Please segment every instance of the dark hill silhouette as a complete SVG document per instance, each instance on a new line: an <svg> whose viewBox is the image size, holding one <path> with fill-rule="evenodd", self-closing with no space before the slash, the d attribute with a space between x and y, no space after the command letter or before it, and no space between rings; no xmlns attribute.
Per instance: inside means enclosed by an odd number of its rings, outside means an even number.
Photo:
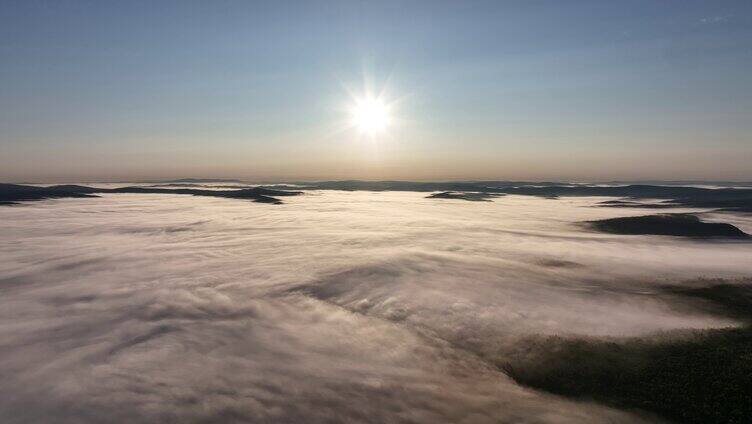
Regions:
<svg viewBox="0 0 752 424"><path fill-rule="evenodd" d="M0 205L14 204L21 201L30 201L54 198L67 198L95 197L96 189L88 187L72 185L65 185L45 187L10 184L0 184Z"/></svg>
<svg viewBox="0 0 752 424"><path fill-rule="evenodd" d="M678 206L676 205L665 201L660 203L648 203L625 200L609 200L607 201L600 202L596 205L600 207L621 208L634 208L657 209L662 209L675 208Z"/></svg>
<svg viewBox="0 0 752 424"><path fill-rule="evenodd" d="M253 187L235 191L228 187L223 191L202 190L198 182L204 181L217 182L235 182L236 180L211 180L185 179L159 183L161 187L130 187L115 189L119 192L145 192L144 189L163 190L174 189L171 193L208 196L252 199L264 202L269 200L257 196L285 196L289 193L299 194L300 190L397 191L472 193L491 195L516 194L552 198L571 196L597 196L623 198L620 202L603 203L601 207L630 207L664 209L676 207L693 207L735 212L752 212L752 189L724 188L717 189L696 187L637 184L610 186L548 182L493 181L422 182L398 181L329 181ZM59 197L78 197L114 191L81 186L61 186L43 187L23 185L1 184L0 189L0 201L5 203ZM659 203L634 202L635 199L658 199ZM185 186L167 186L163 184L185 184ZM155 193L168 191L150 191ZM437 198L448 198L442 195Z"/></svg>
<svg viewBox="0 0 752 424"><path fill-rule="evenodd" d="M297 190L396 191L437 192L467 192L526 195L550 198L573 196L598 196L623 198L622 203L604 204L600 206L607 207L632 207L661 209L677 207L692 207L718 209L736 212L748 212L752 210L752 188L708 188L670 185L632 184L622 185L607 185L570 184L557 182L487 181L421 182L397 181L367 181L347 180L343 181L301 182L289 185L275 186L276 188ZM629 202L629 199L660 199L659 203L644 203Z"/></svg>
<svg viewBox="0 0 752 424"><path fill-rule="evenodd" d="M470 201L490 201L489 199L493 197L497 197L497 195L486 193L460 192L449 192L441 192L432 194L425 197L436 199L454 199Z"/></svg>
<svg viewBox="0 0 752 424"><path fill-rule="evenodd" d="M30 201L57 198L69 198L96 197L96 193L140 193L163 194L179 194L199 196L218 197L252 200L261 203L282 204L281 200L275 197L301 195L301 191L292 191L276 190L259 187L235 190L172 189L147 187L126 187L110 189L73 185L63 185L44 187L10 184L0 184L0 204L12 204L22 201Z"/></svg>
<svg viewBox="0 0 752 424"><path fill-rule="evenodd" d="M705 223L695 216L690 214L659 214L643 216L614 218L588 222L592 227L600 231L617 234L641 234L696 237L715 237L746 238L750 236L731 224L723 223Z"/></svg>

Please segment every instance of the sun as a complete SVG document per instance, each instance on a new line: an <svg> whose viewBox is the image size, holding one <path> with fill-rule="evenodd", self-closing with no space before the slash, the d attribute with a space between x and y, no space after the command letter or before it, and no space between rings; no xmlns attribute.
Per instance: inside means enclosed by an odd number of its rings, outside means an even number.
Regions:
<svg viewBox="0 0 752 424"><path fill-rule="evenodd" d="M373 136L386 130L390 120L389 111L389 107L381 100L377 98L366 97L356 101L351 111L352 125L362 133L371 136Z"/></svg>

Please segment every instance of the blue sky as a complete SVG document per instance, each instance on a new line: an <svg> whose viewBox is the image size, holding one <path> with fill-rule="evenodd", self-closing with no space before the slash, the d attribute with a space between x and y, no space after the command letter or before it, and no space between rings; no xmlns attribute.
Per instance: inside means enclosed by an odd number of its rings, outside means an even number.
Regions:
<svg viewBox="0 0 752 424"><path fill-rule="evenodd" d="M752 179L752 1L604 1L374 2L344 1L259 2L223 1L212 2L2 1L0 13L0 180L99 180L182 177L233 177L260 180L361 178L438 179ZM351 92L360 93L367 82L384 93L391 105L392 125L375 138L347 127Z"/></svg>

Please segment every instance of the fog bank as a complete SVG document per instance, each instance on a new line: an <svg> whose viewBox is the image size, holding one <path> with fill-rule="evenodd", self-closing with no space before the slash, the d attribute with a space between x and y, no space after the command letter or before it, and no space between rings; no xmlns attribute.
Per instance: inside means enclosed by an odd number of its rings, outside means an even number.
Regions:
<svg viewBox="0 0 752 424"><path fill-rule="evenodd" d="M0 416L8 423L161 422L630 422L655 419L594 404L572 401L519 386L485 358L519 353L521 340L537 335L620 337L646 335L681 329L735 326L735 320L683 305L659 288L703 277L737 278L752 275L752 243L712 242L661 237L600 234L580 226L583 221L646 214L646 210L593 207L605 197L547 199L509 195L486 202L425 198L425 193L311 191L274 206L230 199L157 194L103 194L101 198L49 200L0 208L0 390ZM707 214L704 220L730 222L746 232L752 231L752 218L731 214Z"/></svg>

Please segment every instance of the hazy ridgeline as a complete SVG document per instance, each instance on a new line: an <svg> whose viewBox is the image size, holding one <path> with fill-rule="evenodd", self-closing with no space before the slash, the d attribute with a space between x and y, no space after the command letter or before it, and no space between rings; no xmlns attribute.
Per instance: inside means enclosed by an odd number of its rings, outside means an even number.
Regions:
<svg viewBox="0 0 752 424"><path fill-rule="evenodd" d="M604 197L547 199L510 195L485 202L425 198L426 193L311 191L275 206L221 198L155 194L102 194L102 198L56 199L0 208L0 416L5 423L190 422L612 422L652 421L657 419L588 402L573 401L519 386L496 366L508 359L541 356L529 337L557 335L567 337L662 337L675 330L737 326L739 322L664 291L666 285L697 284L700 277L735 279L752 275L752 243L601 234L579 225L582 221L653 213L646 209L593 207ZM749 214L704 214L703 220L730 222L749 234L752 230Z"/></svg>

